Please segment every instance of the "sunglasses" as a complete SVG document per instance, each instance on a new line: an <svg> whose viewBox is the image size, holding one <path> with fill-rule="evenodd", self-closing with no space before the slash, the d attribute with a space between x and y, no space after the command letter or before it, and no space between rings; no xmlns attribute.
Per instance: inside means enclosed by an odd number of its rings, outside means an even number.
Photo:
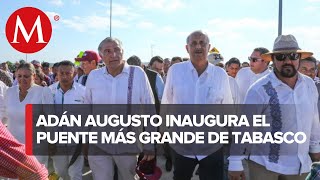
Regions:
<svg viewBox="0 0 320 180"><path fill-rule="evenodd" d="M254 62L256 62L263 59L260 58L248 57L248 60Z"/></svg>
<svg viewBox="0 0 320 180"><path fill-rule="evenodd" d="M278 61L285 61L287 57L291 60L298 60L300 58L300 54L298 53L290 53L286 54L274 54L273 57L275 59Z"/></svg>

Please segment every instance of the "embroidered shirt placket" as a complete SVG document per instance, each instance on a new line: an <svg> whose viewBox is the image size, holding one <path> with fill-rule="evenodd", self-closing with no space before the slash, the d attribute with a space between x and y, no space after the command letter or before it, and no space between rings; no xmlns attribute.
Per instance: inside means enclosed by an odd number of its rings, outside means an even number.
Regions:
<svg viewBox="0 0 320 180"><path fill-rule="evenodd" d="M277 93L271 82L269 81L267 84L263 85L265 91L270 98L269 101L270 109L270 113L272 118L271 129L271 133L273 134L278 131L281 132L282 126L282 115L279 103L279 101ZM269 158L269 162L278 163L279 158L280 146L279 144L270 144Z"/></svg>

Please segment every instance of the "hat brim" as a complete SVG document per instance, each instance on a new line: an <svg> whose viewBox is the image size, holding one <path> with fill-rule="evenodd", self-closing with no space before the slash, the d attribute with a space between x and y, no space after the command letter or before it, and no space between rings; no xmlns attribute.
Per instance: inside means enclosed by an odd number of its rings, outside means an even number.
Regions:
<svg viewBox="0 0 320 180"><path fill-rule="evenodd" d="M265 61L272 61L272 56L273 54L284 53L291 53L293 52L301 54L301 59L304 59L309 57L313 55L313 53L311 52L300 50L284 50L282 51L274 51L269 53L263 54L262 53L261 58Z"/></svg>
<svg viewBox="0 0 320 180"><path fill-rule="evenodd" d="M84 58L75 58L75 61L84 61Z"/></svg>

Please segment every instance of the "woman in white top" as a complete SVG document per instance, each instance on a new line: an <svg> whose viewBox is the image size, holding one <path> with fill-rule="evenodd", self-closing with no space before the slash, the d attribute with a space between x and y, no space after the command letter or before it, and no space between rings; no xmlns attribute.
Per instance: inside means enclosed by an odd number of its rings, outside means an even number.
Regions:
<svg viewBox="0 0 320 180"><path fill-rule="evenodd" d="M5 115L7 118L7 125L8 129L17 140L25 145L25 108L26 104L53 104L53 98L49 88L36 85L34 82L35 74L35 69L33 65L29 63L24 64L20 64L18 68L17 67L16 77L18 81L18 85L8 88L5 97ZM36 156L40 163L47 165L47 156Z"/></svg>

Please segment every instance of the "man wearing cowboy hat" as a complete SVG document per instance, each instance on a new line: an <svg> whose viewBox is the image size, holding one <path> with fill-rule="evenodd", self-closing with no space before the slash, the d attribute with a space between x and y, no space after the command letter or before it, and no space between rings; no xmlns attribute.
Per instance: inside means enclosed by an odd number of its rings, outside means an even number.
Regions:
<svg viewBox="0 0 320 180"><path fill-rule="evenodd" d="M317 106L318 94L316 87L312 79L298 72L299 63L300 59L304 59L311 56L313 53L301 50L294 36L292 35L281 35L275 39L273 51L262 55L263 61L273 61L274 65L273 72L262 78L249 88L244 103L247 104L256 104L258 107L253 109L253 114L261 114L266 113L266 120L271 123L269 129L274 135L274 132L303 132L306 136L306 141L300 144L294 143L290 145L285 143L277 144L257 145L252 148L250 153L255 149L263 147L267 151L263 153L256 152L248 157L250 180L281 180L285 179L296 180L300 180L305 179L309 171L312 162L311 159L319 161L320 149L320 126ZM229 156L229 176L231 180L236 180L243 179L243 169L240 156ZM295 153L287 153L287 151L295 151ZM260 109L259 105L262 105Z"/></svg>

